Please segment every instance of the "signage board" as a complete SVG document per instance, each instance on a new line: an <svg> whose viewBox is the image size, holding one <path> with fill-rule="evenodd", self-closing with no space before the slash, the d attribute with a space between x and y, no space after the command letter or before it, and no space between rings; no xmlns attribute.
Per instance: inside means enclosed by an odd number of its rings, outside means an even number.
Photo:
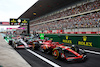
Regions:
<svg viewBox="0 0 100 67"><path fill-rule="evenodd" d="M40 39L44 39L44 34L40 34Z"/></svg>
<svg viewBox="0 0 100 67"><path fill-rule="evenodd" d="M10 25L28 25L29 21L28 19L17 19L11 18L10 21Z"/></svg>

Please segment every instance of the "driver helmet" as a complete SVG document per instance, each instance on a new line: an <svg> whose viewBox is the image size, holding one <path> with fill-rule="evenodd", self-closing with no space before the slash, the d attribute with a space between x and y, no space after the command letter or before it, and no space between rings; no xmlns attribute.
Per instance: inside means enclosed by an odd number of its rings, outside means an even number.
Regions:
<svg viewBox="0 0 100 67"><path fill-rule="evenodd" d="M72 45L72 47L75 47L75 45Z"/></svg>

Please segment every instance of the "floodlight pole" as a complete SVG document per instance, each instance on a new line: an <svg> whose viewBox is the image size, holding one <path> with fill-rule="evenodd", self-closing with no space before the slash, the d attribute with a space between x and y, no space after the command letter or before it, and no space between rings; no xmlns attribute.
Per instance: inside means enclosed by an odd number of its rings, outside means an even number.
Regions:
<svg viewBox="0 0 100 67"><path fill-rule="evenodd" d="M28 19L27 31L27 34L30 34L30 24Z"/></svg>
<svg viewBox="0 0 100 67"><path fill-rule="evenodd" d="M100 19L98 19L98 36L99 34L99 25Z"/></svg>

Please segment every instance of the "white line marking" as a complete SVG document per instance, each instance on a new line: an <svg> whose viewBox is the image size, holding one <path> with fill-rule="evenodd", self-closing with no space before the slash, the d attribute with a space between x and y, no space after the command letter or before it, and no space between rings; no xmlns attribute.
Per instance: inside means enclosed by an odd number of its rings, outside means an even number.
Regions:
<svg viewBox="0 0 100 67"><path fill-rule="evenodd" d="M100 54L100 52L98 52L87 50L83 50L86 52L96 54ZM78 49L81 50L83 49Z"/></svg>
<svg viewBox="0 0 100 67"><path fill-rule="evenodd" d="M30 52L39 58L43 60L51 65L55 67L62 67L49 60L36 53L28 49L26 50Z"/></svg>
<svg viewBox="0 0 100 67"><path fill-rule="evenodd" d="M4 40L8 43L5 39Z"/></svg>
<svg viewBox="0 0 100 67"><path fill-rule="evenodd" d="M88 50L83 50L86 52L97 54L100 54L99 52L92 51Z"/></svg>

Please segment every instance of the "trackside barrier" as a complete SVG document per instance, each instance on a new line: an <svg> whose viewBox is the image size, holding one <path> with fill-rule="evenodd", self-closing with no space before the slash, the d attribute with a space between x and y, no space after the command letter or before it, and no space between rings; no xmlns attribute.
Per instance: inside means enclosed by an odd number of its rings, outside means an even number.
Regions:
<svg viewBox="0 0 100 67"><path fill-rule="evenodd" d="M78 31L80 32L64 32L64 30L56 30L54 33L52 30L48 30L43 32L37 32L39 33L43 33L47 34L45 33L50 34L60 34L58 33L63 34L100 34L100 31L98 32L99 31L95 32L88 31L84 32Z"/></svg>
<svg viewBox="0 0 100 67"><path fill-rule="evenodd" d="M98 35L89 35L75 34L77 35L73 34L45 34L45 37L48 37L55 42L61 42L71 44L79 45L83 46L92 47L100 48L100 36Z"/></svg>

